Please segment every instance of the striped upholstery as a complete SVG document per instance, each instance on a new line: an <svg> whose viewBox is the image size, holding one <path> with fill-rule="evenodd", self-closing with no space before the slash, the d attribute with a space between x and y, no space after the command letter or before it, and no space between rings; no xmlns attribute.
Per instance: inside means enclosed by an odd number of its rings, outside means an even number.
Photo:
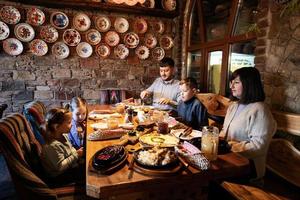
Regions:
<svg viewBox="0 0 300 200"><path fill-rule="evenodd" d="M40 164L39 161L39 156L41 151L41 147L39 143L35 138L24 116L20 114L13 114L7 117L0 120L0 148L5 158L15 186L17 193L21 199L56 199L57 197L55 192L51 189L36 175L39 169Z"/></svg>

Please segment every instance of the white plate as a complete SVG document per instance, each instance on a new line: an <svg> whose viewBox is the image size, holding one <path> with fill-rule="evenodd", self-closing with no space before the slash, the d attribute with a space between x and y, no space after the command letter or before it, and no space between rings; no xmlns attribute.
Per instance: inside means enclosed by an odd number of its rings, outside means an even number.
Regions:
<svg viewBox="0 0 300 200"><path fill-rule="evenodd" d="M148 48L145 46L138 46L140 47L136 48L135 52L139 59L140 59L144 60L148 58L150 53Z"/></svg>
<svg viewBox="0 0 300 200"><path fill-rule="evenodd" d="M64 59L68 57L70 53L69 47L64 43L62 42L59 42L55 43L52 47L52 53L56 58L60 59Z"/></svg>
<svg viewBox="0 0 300 200"><path fill-rule="evenodd" d="M93 52L92 46L86 42L81 42L81 44L80 42L76 48L77 53L80 57L85 58L87 58L91 56Z"/></svg>
<svg viewBox="0 0 300 200"><path fill-rule="evenodd" d="M168 11L172 11L176 9L176 0L163 0L161 1L163 9L167 10Z"/></svg>
<svg viewBox="0 0 300 200"><path fill-rule="evenodd" d="M55 28L59 29L63 29L67 28L68 24L69 24L69 20L66 14L62 12L55 12L51 14L50 18L50 22Z"/></svg>
<svg viewBox="0 0 300 200"><path fill-rule="evenodd" d="M106 44L108 44L110 46L115 46L119 44L120 40L120 38L117 32L113 31L108 31L110 32L107 32L104 39Z"/></svg>
<svg viewBox="0 0 300 200"><path fill-rule="evenodd" d="M124 33L129 29L129 25L128 21L124 18L123 17L119 17L115 20L114 25L114 27L116 31L120 33Z"/></svg>
<svg viewBox="0 0 300 200"><path fill-rule="evenodd" d="M181 136L180 139L185 140L190 140L194 138L197 138L202 137L202 132L197 130L193 130L191 134L185 137ZM171 135L172 133L175 137L179 138L179 135L186 129L173 129L175 130L171 130Z"/></svg>
<svg viewBox="0 0 300 200"><path fill-rule="evenodd" d="M152 56L155 60L159 61L163 59L165 55L165 53L164 49L160 47L157 47L153 49L152 52Z"/></svg>
<svg viewBox="0 0 300 200"><path fill-rule="evenodd" d="M102 114L92 113L88 115L88 118L94 120L100 120L105 118L105 114Z"/></svg>
<svg viewBox="0 0 300 200"><path fill-rule="evenodd" d="M11 24L16 24L20 21L21 17L21 15L19 11L19 10L12 6L5 6L1 8L0 12L0 16L2 20L6 23Z"/></svg>
<svg viewBox="0 0 300 200"><path fill-rule="evenodd" d="M126 46L126 47L131 48L136 48L138 46L139 42L139 38L137 34L133 32L131 32L126 34L125 34L124 38L124 42Z"/></svg>
<svg viewBox="0 0 300 200"><path fill-rule="evenodd" d="M174 45L173 39L169 36L164 35L164 37L163 35L160 39L160 43L159 41L161 47L166 50L167 50L171 49Z"/></svg>
<svg viewBox="0 0 300 200"><path fill-rule="evenodd" d="M74 29L66 29L68 30L64 31L63 36L63 40L67 45L72 46L76 46L80 43L81 39L81 37L79 33L79 32Z"/></svg>
<svg viewBox="0 0 300 200"><path fill-rule="evenodd" d="M73 21L73 25L76 30L81 31L86 31L90 28L91 24L91 20L90 19L86 14L82 13L78 13L78 14L74 16Z"/></svg>
<svg viewBox="0 0 300 200"><path fill-rule="evenodd" d="M106 16L100 16L96 18L96 20L95 25L97 29L101 32L106 32L110 29L111 25L111 23L110 19Z"/></svg>
<svg viewBox="0 0 300 200"><path fill-rule="evenodd" d="M53 26L49 25L47 26L43 26L40 31L40 37L45 41L49 43L53 43L57 41L59 35L58 32Z"/></svg>
<svg viewBox="0 0 300 200"><path fill-rule="evenodd" d="M96 129L100 129L105 130L103 129L108 129L107 124L108 123L93 123L95 124L91 124L91 126L92 128L98 130Z"/></svg>
<svg viewBox="0 0 300 200"><path fill-rule="evenodd" d="M45 21L45 15L42 10L41 10L37 8L29 8L27 11L27 23L28 23L34 26L38 26L42 25Z"/></svg>
<svg viewBox="0 0 300 200"><path fill-rule="evenodd" d="M116 57L120 59L124 59L128 57L129 53L129 49L123 44L119 44L118 46L114 48L114 53Z"/></svg>
<svg viewBox="0 0 300 200"><path fill-rule="evenodd" d="M147 47L151 49L155 47L156 47L157 43L157 39L156 38L153 34L149 33L148 32L145 36L144 42Z"/></svg>
<svg viewBox="0 0 300 200"><path fill-rule="evenodd" d="M92 45L96 45L100 43L101 39L101 35L98 30L94 29L89 29L91 30L87 31L86 36L85 34L87 42Z"/></svg>
<svg viewBox="0 0 300 200"><path fill-rule="evenodd" d="M0 21L0 40L4 40L4 39L8 38L8 37L10 33L10 29L9 28L4 22Z"/></svg>
<svg viewBox="0 0 300 200"><path fill-rule="evenodd" d="M45 41L38 39L36 39L29 43L31 53L37 56L44 56L48 51L48 47L46 43L47 42L43 42Z"/></svg>
<svg viewBox="0 0 300 200"><path fill-rule="evenodd" d="M9 38L3 41L3 50L8 54L14 56L16 56L22 53L23 49L23 45L22 44L18 39L13 38Z"/></svg>
<svg viewBox="0 0 300 200"><path fill-rule="evenodd" d="M101 45L96 46L96 50L95 50L98 55L102 58L107 58L110 54L110 47L108 45L104 44L99 44Z"/></svg>
<svg viewBox="0 0 300 200"><path fill-rule="evenodd" d="M145 33L147 31L148 27L146 20L143 18L140 17L138 18L134 21L133 28L136 33L141 34Z"/></svg>
<svg viewBox="0 0 300 200"><path fill-rule="evenodd" d="M20 23L16 25L14 29L14 33L17 38L18 39L23 42L29 42L34 39L35 35L34 28L33 30L32 26L26 23Z"/></svg>

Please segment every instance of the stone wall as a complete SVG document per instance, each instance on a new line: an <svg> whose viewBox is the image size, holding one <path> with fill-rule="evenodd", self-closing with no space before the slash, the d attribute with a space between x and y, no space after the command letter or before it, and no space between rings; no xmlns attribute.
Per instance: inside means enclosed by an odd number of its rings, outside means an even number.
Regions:
<svg viewBox="0 0 300 200"><path fill-rule="evenodd" d="M69 57L63 60L55 59L51 52L52 44L48 44L49 50L45 56L40 57L32 55L29 51L28 44L24 43L24 52L18 56L9 56L0 49L0 103L7 103L9 107L6 112L20 112L24 103L33 100L40 100L50 107L59 106L63 103L68 102L74 96L81 96L90 102L95 103L100 102L100 91L107 89L120 89L130 91L132 95L138 95L140 91L150 85L155 78L159 75L159 62L153 59L150 52L150 57L145 60L140 60L135 54L134 49L130 49L130 53L126 60L120 60L113 55L113 48L111 48L112 54L106 59L99 58L94 52L92 56L86 59L78 57L75 47L69 47L71 52ZM180 42L176 33L179 27L175 26L177 19L163 18L143 16L148 21L154 21L160 19L164 22L166 29L162 35L169 35L174 39L175 43L174 47L170 50L166 50L166 56L174 57L177 62L178 46L176 42ZM130 25L129 31L132 31L132 23L137 16L128 14L112 13L98 11L63 9L59 9L68 15L70 22L68 28L72 28L72 16L78 12L84 12L90 16L92 21L92 28L94 28L93 20L96 16L105 14L111 18L112 24L111 30L114 30L113 25L113 21L118 15L129 19ZM13 5L21 11L22 17L20 23L26 21L25 9L30 6L1 1L0 6L7 5ZM54 9L39 7L46 15L46 21L43 25L50 24L49 19L50 13L57 10ZM154 33L150 23L148 23L148 32L152 32L159 38L161 35ZM10 29L10 37L15 37L13 31L14 25L9 25ZM62 34L64 30L59 30L59 37L58 41L62 41ZM120 34L121 42L122 44L124 34ZM143 35L140 35L140 41L143 41ZM40 38L37 31L35 38ZM83 39L84 33L80 33ZM33 27L37 30L40 27ZM101 33L103 39L105 35Z"/></svg>
<svg viewBox="0 0 300 200"><path fill-rule="evenodd" d="M264 0L260 2L260 9L261 11L258 17L258 24L260 31L258 34L257 42L255 63L257 68L260 70L263 76L265 90L267 97L267 102L271 105L273 109L286 111L296 113L300 113L300 13L298 12L293 14L279 17L284 5L274 3L273 1Z"/></svg>

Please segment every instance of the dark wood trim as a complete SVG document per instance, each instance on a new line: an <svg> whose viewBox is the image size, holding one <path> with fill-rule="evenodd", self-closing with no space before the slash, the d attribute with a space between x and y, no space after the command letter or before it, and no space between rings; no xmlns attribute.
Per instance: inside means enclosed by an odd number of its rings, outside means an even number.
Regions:
<svg viewBox="0 0 300 200"><path fill-rule="evenodd" d="M202 44L203 43L206 41L206 28L204 18L202 14L203 12L203 7L202 0L201 1L197 1L198 5L199 15L200 31L200 38L201 36L200 40Z"/></svg>
<svg viewBox="0 0 300 200"><path fill-rule="evenodd" d="M237 20L236 20L239 7L239 0L233 0L232 3L231 12L228 25L228 32L230 36L233 35L233 31Z"/></svg>
<svg viewBox="0 0 300 200"><path fill-rule="evenodd" d="M130 13L140 15L145 15L161 17L170 18L174 18L180 15L179 14L178 5L176 10L174 11L166 11L162 9L156 8L147 8L140 6L133 6L133 7L125 5L119 4L121 5L107 3L103 2L88 2L80 0L70 1L72 0L62 0L58 1L48 0L13 0L11 1L18 2L23 4L36 5L43 6L51 8L60 8L58 9L66 8L70 8L84 10L98 10L111 12Z"/></svg>

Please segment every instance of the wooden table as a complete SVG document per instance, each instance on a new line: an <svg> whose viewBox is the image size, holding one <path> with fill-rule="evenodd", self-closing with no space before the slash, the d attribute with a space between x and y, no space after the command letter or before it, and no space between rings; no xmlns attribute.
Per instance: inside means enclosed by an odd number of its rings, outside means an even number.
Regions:
<svg viewBox="0 0 300 200"><path fill-rule="evenodd" d="M219 155L217 160L213 162L211 168L206 171L200 171L192 167L181 170L177 175L166 177L159 177L144 175L134 171L133 173L128 169L128 164L125 164L121 169L110 175L104 175L95 172L89 171L89 162L96 151L106 146L114 144L120 140L107 140L105 141L87 141L86 157L87 161L86 170L86 189L87 195L95 198L108 199L172 199L172 195L178 199L178 195L191 197L193 195L192 199L205 199L207 196L207 188L209 181L219 179L231 178L245 175L249 173L249 163L247 159L234 153L230 153L223 155ZM88 121L88 134L92 132L92 128L90 126L91 121ZM129 177L129 173L132 173L132 177ZM102 107L93 107L98 109Z"/></svg>

